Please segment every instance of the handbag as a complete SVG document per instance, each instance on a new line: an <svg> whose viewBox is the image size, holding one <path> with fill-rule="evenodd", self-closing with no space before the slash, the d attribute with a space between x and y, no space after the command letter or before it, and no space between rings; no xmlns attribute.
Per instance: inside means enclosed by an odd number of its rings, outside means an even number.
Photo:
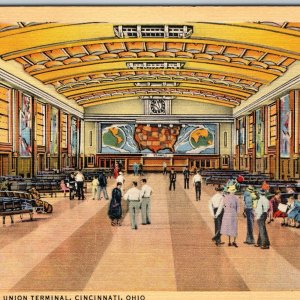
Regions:
<svg viewBox="0 0 300 300"><path fill-rule="evenodd" d="M278 208L278 210L284 213L286 213L288 209L288 205L286 204L279 203Z"/></svg>

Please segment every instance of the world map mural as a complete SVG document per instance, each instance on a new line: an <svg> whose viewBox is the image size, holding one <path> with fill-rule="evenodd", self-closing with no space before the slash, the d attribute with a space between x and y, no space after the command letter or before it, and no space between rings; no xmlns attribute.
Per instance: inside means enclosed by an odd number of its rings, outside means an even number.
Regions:
<svg viewBox="0 0 300 300"><path fill-rule="evenodd" d="M102 148L100 152L105 153L140 153L179 154L218 154L217 129L217 124L202 124L192 125L190 124L185 126L177 125L170 126L168 125L152 125L140 124L136 125L132 124L111 124L102 126Z"/></svg>

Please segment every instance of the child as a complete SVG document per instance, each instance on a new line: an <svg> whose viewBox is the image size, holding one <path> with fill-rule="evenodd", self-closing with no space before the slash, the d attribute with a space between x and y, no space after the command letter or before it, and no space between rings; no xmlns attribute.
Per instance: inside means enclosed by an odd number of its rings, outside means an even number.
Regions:
<svg viewBox="0 0 300 300"><path fill-rule="evenodd" d="M62 191L64 192L64 197L66 197L66 192L69 191L69 190L64 181L65 180L61 180L60 186Z"/></svg>
<svg viewBox="0 0 300 300"><path fill-rule="evenodd" d="M93 198L91 199L95 200L95 196L97 195L98 191L99 182L97 176L94 176L94 178L92 182L92 196Z"/></svg>

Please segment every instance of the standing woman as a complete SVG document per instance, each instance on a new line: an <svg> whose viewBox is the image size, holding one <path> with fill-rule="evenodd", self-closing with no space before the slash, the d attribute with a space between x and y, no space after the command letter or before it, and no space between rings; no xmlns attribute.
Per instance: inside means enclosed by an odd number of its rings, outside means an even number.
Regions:
<svg viewBox="0 0 300 300"><path fill-rule="evenodd" d="M112 197L109 206L108 215L111 220L111 225L114 226L121 226L122 210L121 202L122 194L121 187L122 189L122 183L118 181L117 185L118 186L114 188L112 192Z"/></svg>
<svg viewBox="0 0 300 300"><path fill-rule="evenodd" d="M235 185L232 185L227 187L227 193L224 198L224 213L222 221L221 232L222 235L226 235L229 237L229 241L228 246L232 246L237 247L236 240L238 228L238 214L239 208L238 197L233 194L237 191ZM233 237L233 241L231 244L231 237Z"/></svg>
<svg viewBox="0 0 300 300"><path fill-rule="evenodd" d="M115 179L117 178L119 173L119 169L118 162L116 162L114 168L113 175Z"/></svg>

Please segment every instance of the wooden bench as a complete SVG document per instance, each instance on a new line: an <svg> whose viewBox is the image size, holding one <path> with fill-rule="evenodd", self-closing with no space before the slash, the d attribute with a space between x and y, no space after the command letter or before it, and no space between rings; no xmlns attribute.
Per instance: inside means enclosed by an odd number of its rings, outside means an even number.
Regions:
<svg viewBox="0 0 300 300"><path fill-rule="evenodd" d="M5 222L6 216L10 216L11 220L11 223L14 223L14 215L20 215L20 218L23 219L23 214L28 213L30 216L30 220L33 220L33 209L30 203L24 199L12 198L8 197L6 198L0 198L0 214L3 218L3 225L5 225Z"/></svg>

